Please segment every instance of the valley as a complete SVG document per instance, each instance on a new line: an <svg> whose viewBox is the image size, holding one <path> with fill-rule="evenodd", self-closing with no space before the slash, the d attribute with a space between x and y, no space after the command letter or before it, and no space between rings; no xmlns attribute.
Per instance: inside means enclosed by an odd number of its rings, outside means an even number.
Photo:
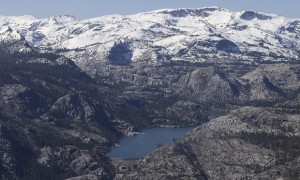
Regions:
<svg viewBox="0 0 300 180"><path fill-rule="evenodd" d="M77 20L71 16L58 16L42 19L31 16L0 16L0 179L67 179L71 180L88 179L272 179L280 178L293 179L299 178L300 110L300 20L287 18L277 15L249 11L235 12L225 9L212 7L195 9L166 9L130 15L114 15L84 20ZM159 148L137 161L127 161L106 156L122 138L138 134L149 128L171 128L196 127L188 133ZM211 112L218 113L214 118Z"/></svg>

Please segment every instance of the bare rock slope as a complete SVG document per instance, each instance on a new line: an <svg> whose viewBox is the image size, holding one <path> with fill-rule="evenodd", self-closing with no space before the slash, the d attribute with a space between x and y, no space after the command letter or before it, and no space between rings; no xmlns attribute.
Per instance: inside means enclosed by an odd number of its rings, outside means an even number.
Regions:
<svg viewBox="0 0 300 180"><path fill-rule="evenodd" d="M126 173L123 179L229 179L274 179L282 177L284 179L295 179L299 178L300 158L299 145L300 137L299 135L300 131L299 114L283 114L281 109L248 107L244 107L233 111L228 115L213 120L206 124L194 129L184 137L172 143L157 150L153 153L144 158L141 162L137 164L136 168Z"/></svg>

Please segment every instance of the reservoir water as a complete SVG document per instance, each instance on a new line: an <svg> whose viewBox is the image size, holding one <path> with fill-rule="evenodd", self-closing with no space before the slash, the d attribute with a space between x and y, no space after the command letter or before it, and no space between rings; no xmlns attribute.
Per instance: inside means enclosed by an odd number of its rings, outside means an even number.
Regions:
<svg viewBox="0 0 300 180"><path fill-rule="evenodd" d="M142 158L148 154L152 152L160 145L171 143L174 138L182 137L184 135L194 127L187 127L185 128L158 128L144 129L143 134L132 136L122 138L119 143L119 146L114 147L111 152L106 155L111 158L132 159ZM217 118L217 117L226 115L228 112L217 110L212 110L208 112L209 119Z"/></svg>
<svg viewBox="0 0 300 180"><path fill-rule="evenodd" d="M111 152L110 152L106 155L111 158L134 159L143 157L155 150L159 144L160 145L170 143L171 143L174 138L177 138L182 136L192 129L192 127L187 127L189 128L158 128L144 129L143 134L127 137L122 138L119 143L119 146L114 147Z"/></svg>

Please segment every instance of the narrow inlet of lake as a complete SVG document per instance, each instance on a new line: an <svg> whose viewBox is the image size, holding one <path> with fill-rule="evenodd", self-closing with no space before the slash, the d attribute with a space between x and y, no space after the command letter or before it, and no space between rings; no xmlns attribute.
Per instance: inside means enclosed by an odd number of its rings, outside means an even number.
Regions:
<svg viewBox="0 0 300 180"><path fill-rule="evenodd" d="M192 129L194 128L192 127L189 127L185 128L158 128L144 129L143 134L132 136L122 138L119 143L119 146L114 147L111 152L110 152L106 155L111 158L132 159L142 158L148 154L152 152L159 146L170 143L172 142L174 138L177 138L182 136Z"/></svg>

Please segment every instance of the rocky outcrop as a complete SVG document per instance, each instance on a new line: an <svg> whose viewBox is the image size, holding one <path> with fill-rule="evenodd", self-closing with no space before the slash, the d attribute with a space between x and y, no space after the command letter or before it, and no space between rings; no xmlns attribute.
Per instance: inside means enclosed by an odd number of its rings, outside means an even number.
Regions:
<svg viewBox="0 0 300 180"><path fill-rule="evenodd" d="M123 120L119 119L116 119L112 120L112 122L114 126L115 128L116 126L116 129L124 135L126 136L130 136L138 134L140 134L139 130L131 124Z"/></svg>
<svg viewBox="0 0 300 180"><path fill-rule="evenodd" d="M21 59L15 54L1 59L0 74L0 179L64 179L74 177L87 176L110 179L113 177L114 171L109 160L104 155L116 141L120 134L113 125L108 111L104 108L105 104L104 96L100 95L100 91L96 91L97 87L101 89L96 83L69 60L65 58L58 58L57 55L45 54L27 54ZM37 60L40 58L45 59L53 64ZM93 99L91 93L95 96Z"/></svg>
<svg viewBox="0 0 300 180"><path fill-rule="evenodd" d="M104 178L109 179L113 177L113 169L109 162L109 159L105 157L99 152L96 150L82 150L75 146L66 146L59 148L45 147L40 150L40 156L38 157L38 161L41 165L46 167L57 166L61 166L65 172L71 172L69 175L74 176L68 179L81 179L85 177L96 177L99 179Z"/></svg>
<svg viewBox="0 0 300 180"><path fill-rule="evenodd" d="M35 116L42 113L45 109L46 102L45 101L38 93L31 89L27 87L20 84L8 84L10 85L6 85L1 88L1 97L3 100L1 104L7 108L7 110L12 111L20 115L31 116Z"/></svg>
<svg viewBox="0 0 300 180"><path fill-rule="evenodd" d="M9 179L9 178L13 179L17 178L17 177L16 159L13 153L13 149L12 145L10 141L3 136L5 136L3 132L3 128L0 124L1 128L0 137L0 143L1 147L0 154L1 159L0 162L0 169L1 179Z"/></svg>
<svg viewBox="0 0 300 180"><path fill-rule="evenodd" d="M205 109L200 105L189 101L179 101L174 104L174 105L167 108L166 111L166 117L175 121L180 124L180 122L181 122L187 125L191 125L200 124L204 123L208 121L208 119L206 115L203 110Z"/></svg>
<svg viewBox="0 0 300 180"><path fill-rule="evenodd" d="M299 177L300 158L299 147L300 133L300 128L298 120L300 117L298 114L281 114L279 109L263 108L246 107L233 111L228 115L214 119L206 124L194 129L184 137L173 143L157 150L154 153L147 156L131 171L125 174L126 179L225 179L259 179L263 178L270 179L282 178L291 179Z"/></svg>
<svg viewBox="0 0 300 180"><path fill-rule="evenodd" d="M55 119L68 119L72 121L79 122L91 122L106 123L104 122L108 120L108 117L100 105L98 104L90 98L85 96L82 92L72 94L68 94L60 98L51 106L49 110L49 114L54 116Z"/></svg>
<svg viewBox="0 0 300 180"><path fill-rule="evenodd" d="M240 78L245 79L250 83L250 93L251 91L250 98L252 100L261 100L259 101L275 100L281 98L290 97L294 96L296 91L298 91L300 86L299 81L299 65L285 64L280 63L280 64L261 65L253 71L249 72Z"/></svg>

